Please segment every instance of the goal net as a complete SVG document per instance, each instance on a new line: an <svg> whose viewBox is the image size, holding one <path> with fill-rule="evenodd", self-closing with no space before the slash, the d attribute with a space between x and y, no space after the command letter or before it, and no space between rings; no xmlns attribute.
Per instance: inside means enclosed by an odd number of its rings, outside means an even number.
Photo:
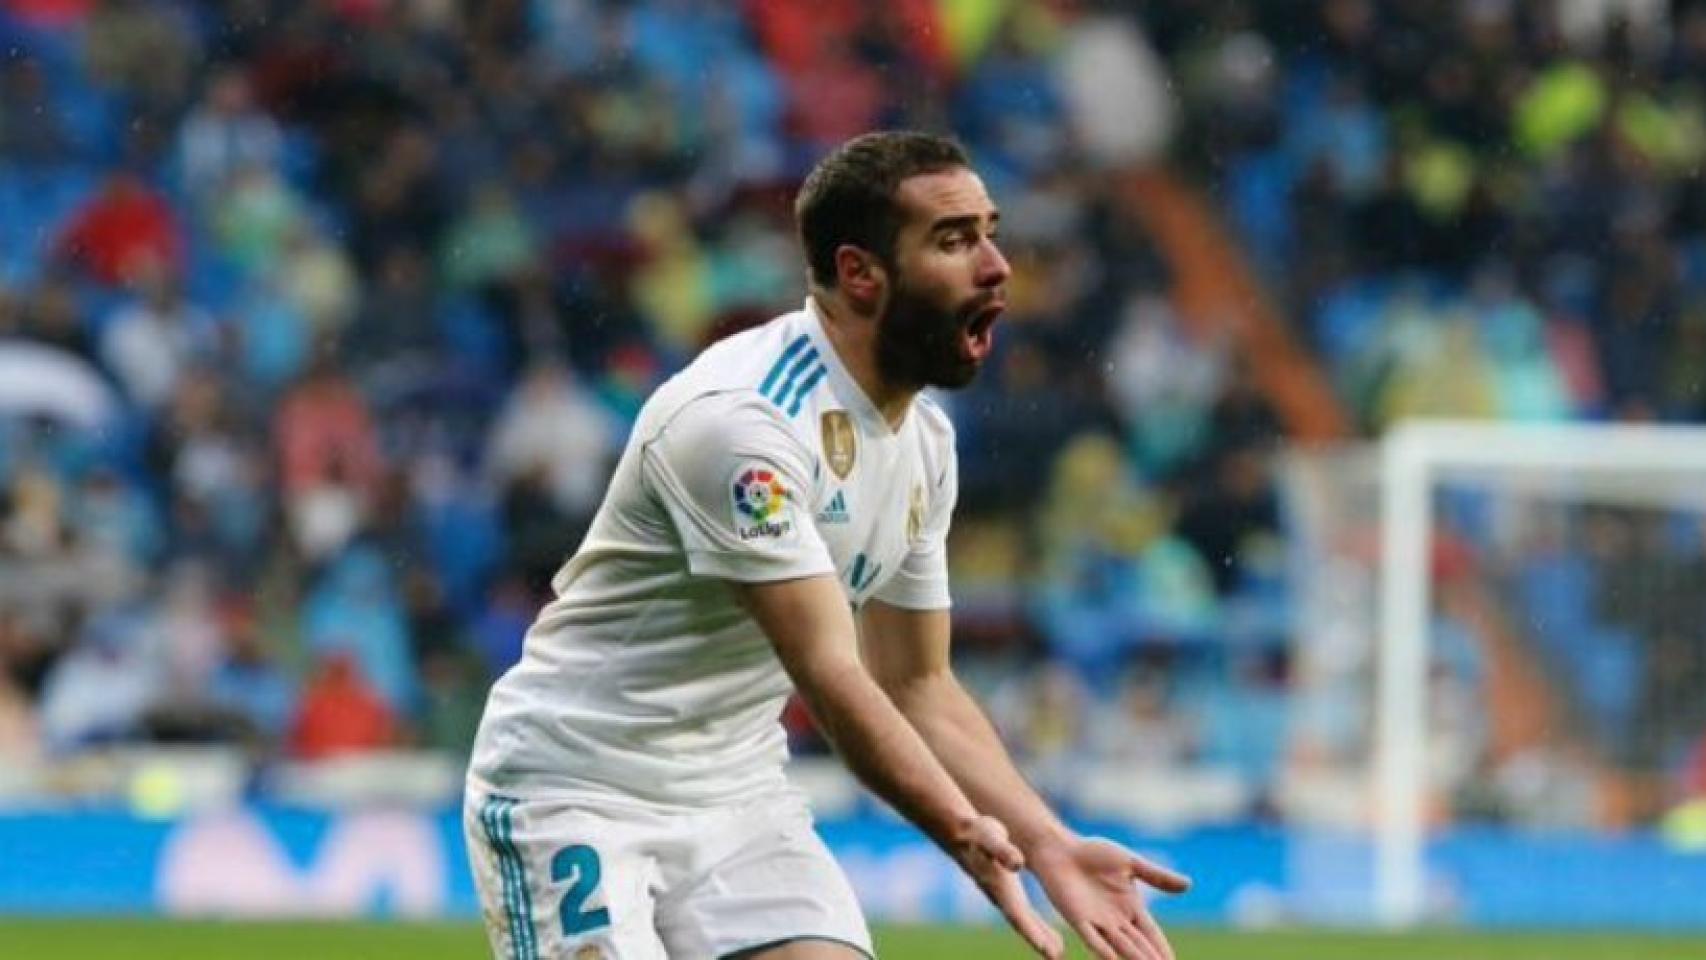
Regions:
<svg viewBox="0 0 1706 960"><path fill-rule="evenodd" d="M1457 919L1456 894L1435 884L1428 855L1432 839L1462 828L1497 827L1562 836L1625 835L1655 824L1687 797L1706 764L1706 430L1684 427L1423 422L1396 427L1378 446L1290 454L1283 470L1298 602L1290 763L1279 792L1282 811L1304 837L1297 870L1317 873L1315 920L1400 924ZM1637 888L1654 877L1622 876L1606 882Z"/></svg>

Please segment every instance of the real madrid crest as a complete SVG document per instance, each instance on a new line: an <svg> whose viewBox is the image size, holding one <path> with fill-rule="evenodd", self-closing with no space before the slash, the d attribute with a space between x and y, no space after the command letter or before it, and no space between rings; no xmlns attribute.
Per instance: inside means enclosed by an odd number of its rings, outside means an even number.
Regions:
<svg viewBox="0 0 1706 960"><path fill-rule="evenodd" d="M909 544L916 544L922 536L924 524L925 505L924 490L922 485L916 484L912 487L907 516L907 540Z"/></svg>
<svg viewBox="0 0 1706 960"><path fill-rule="evenodd" d="M857 446L854 424L846 410L831 410L822 414L821 421L822 448L828 465L839 479L845 480L856 464Z"/></svg>

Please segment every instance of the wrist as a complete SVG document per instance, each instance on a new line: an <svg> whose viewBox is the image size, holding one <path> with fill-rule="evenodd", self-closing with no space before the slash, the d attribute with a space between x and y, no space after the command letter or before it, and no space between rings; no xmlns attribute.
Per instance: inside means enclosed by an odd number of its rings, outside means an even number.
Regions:
<svg viewBox="0 0 1706 960"><path fill-rule="evenodd" d="M1045 858L1068 851L1077 839L1076 833L1060 822L1050 818L1048 821L1012 830L1012 839L1029 860L1034 861L1040 857Z"/></svg>

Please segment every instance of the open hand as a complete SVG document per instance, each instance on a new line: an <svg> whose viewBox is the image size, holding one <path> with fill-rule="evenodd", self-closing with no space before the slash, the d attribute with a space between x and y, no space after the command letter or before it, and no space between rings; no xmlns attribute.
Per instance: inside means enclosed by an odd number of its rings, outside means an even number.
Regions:
<svg viewBox="0 0 1706 960"><path fill-rule="evenodd" d="M1167 893L1182 893L1191 885L1188 878L1135 855L1120 845L1105 840L1074 837L1060 844L1033 849L1029 867L1036 874L1054 907L1100 960L1174 960L1175 956L1159 925L1151 917L1136 886L1139 882Z"/></svg>
<svg viewBox="0 0 1706 960"><path fill-rule="evenodd" d="M1031 906L1022 886L1020 872L1025 866L1025 859L1019 848L1010 841L1005 827L995 818L978 815L964 822L949 845L950 854L1001 912L1009 924L1042 956L1052 960L1058 960L1064 955L1064 942L1060 934L1040 917Z"/></svg>

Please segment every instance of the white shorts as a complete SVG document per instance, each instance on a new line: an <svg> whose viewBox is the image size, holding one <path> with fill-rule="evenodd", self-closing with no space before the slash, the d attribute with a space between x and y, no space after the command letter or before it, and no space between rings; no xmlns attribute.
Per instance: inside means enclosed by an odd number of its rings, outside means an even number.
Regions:
<svg viewBox="0 0 1706 960"><path fill-rule="evenodd" d="M474 877L493 954L500 960L710 960L799 938L839 941L873 957L869 932L848 881L813 828L810 812L798 794L782 793L751 804L677 813L548 799L517 799L470 782L464 800L464 828Z"/></svg>

